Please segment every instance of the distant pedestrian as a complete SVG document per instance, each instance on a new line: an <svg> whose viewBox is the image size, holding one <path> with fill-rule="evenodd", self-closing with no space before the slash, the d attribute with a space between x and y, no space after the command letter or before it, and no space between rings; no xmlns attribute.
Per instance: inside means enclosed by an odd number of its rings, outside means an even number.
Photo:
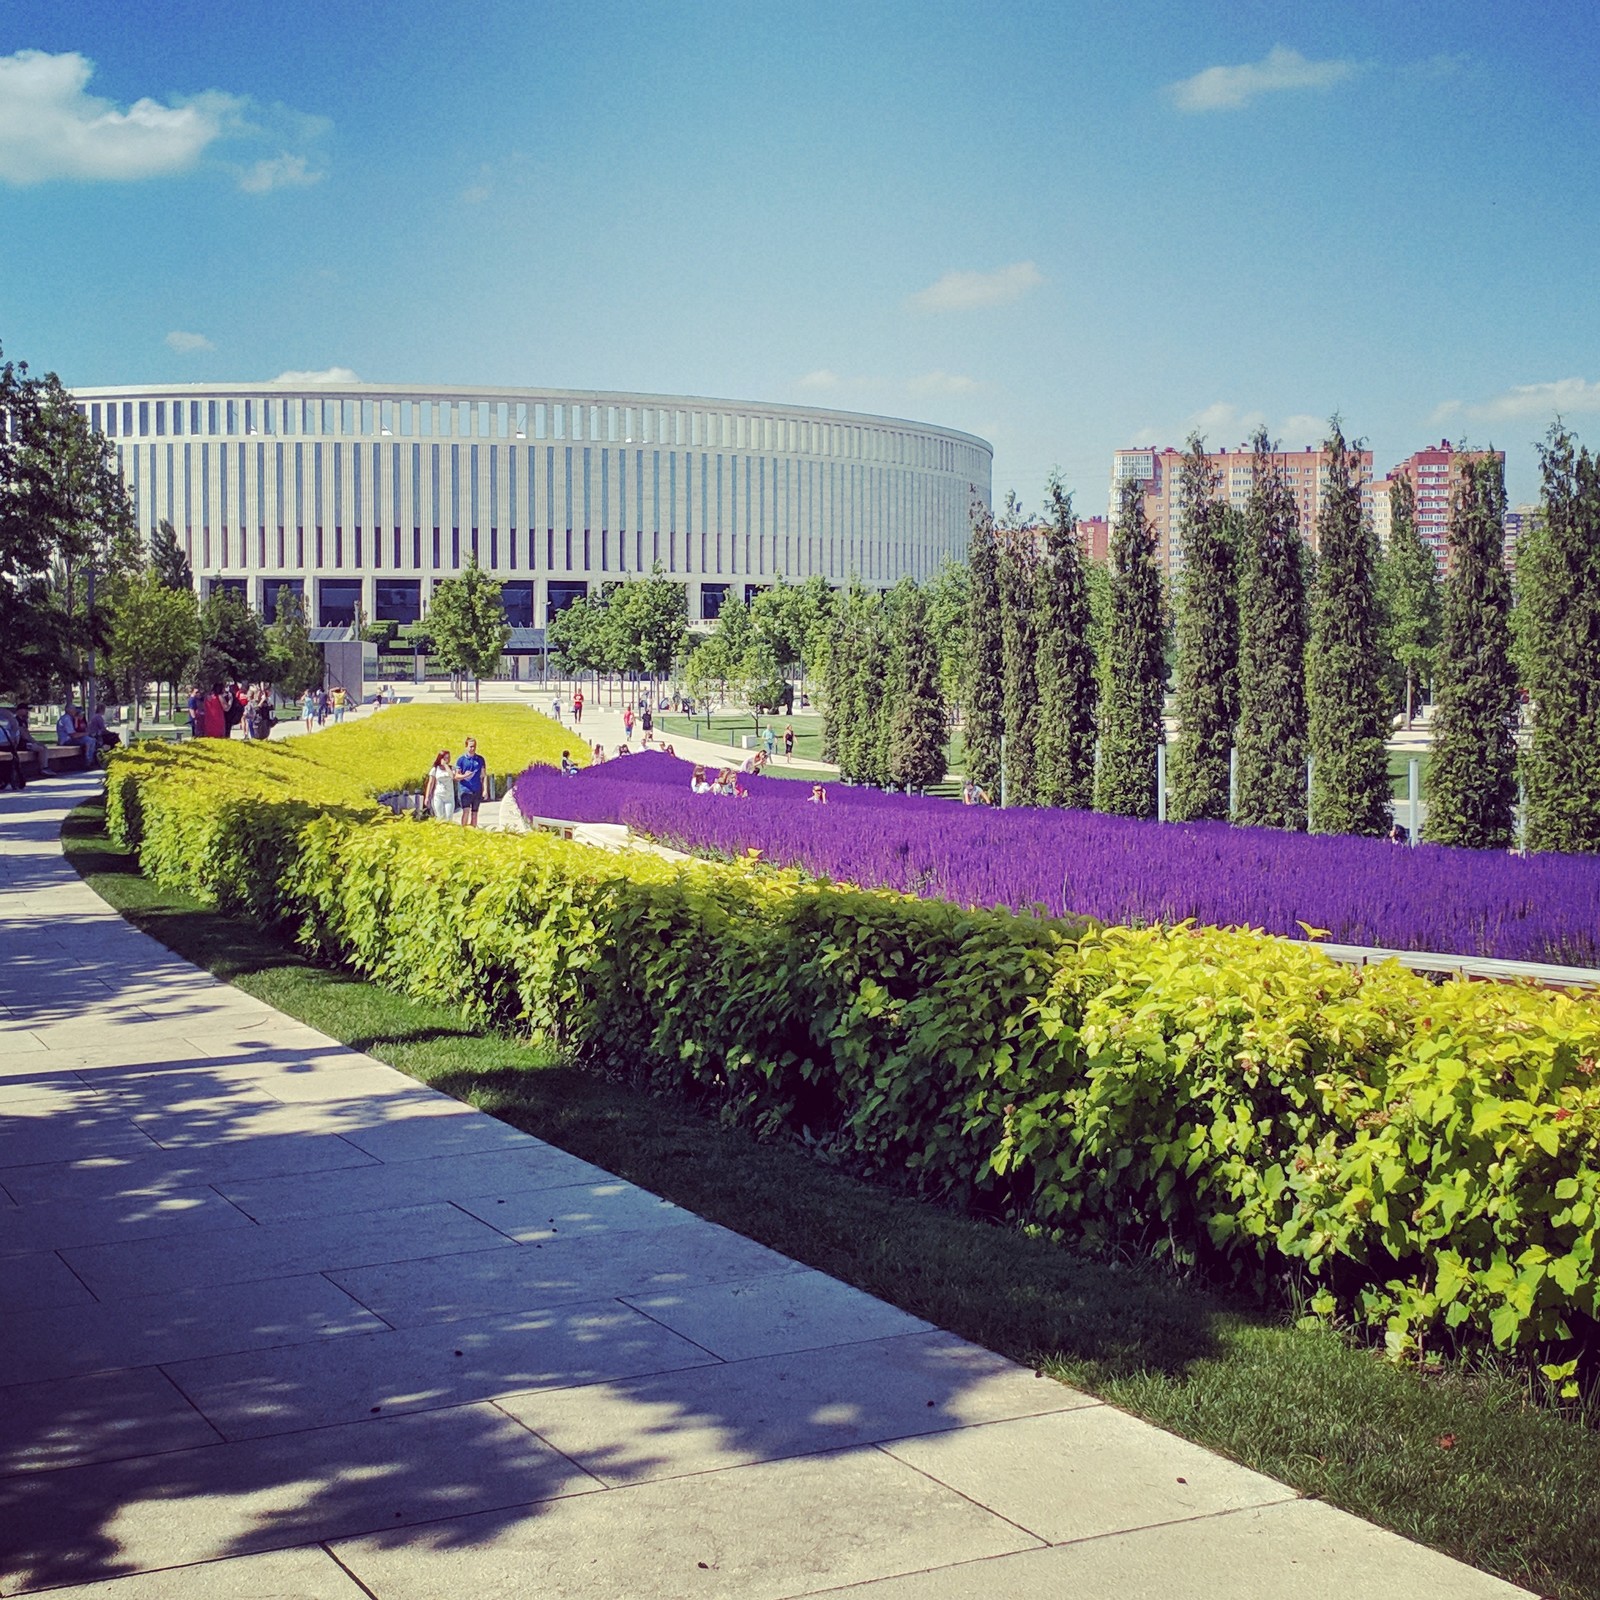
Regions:
<svg viewBox="0 0 1600 1600"><path fill-rule="evenodd" d="M791 723L785 727L783 738L785 761L792 762L795 734Z"/></svg>
<svg viewBox="0 0 1600 1600"><path fill-rule="evenodd" d="M221 685L214 685L202 702L200 737L226 739L229 733L226 708Z"/></svg>
<svg viewBox="0 0 1600 1600"><path fill-rule="evenodd" d="M347 707L347 694L345 688L341 685L335 687L332 694L333 717L336 725L342 724Z"/></svg>
<svg viewBox="0 0 1600 1600"><path fill-rule="evenodd" d="M581 721L584 703L583 692L579 689L574 691L572 699L572 709L573 725L575 729L581 725Z"/></svg>
<svg viewBox="0 0 1600 1600"><path fill-rule="evenodd" d="M313 731L315 720L317 704L315 691L308 688L303 695L301 711L306 732Z"/></svg>
<svg viewBox="0 0 1600 1600"><path fill-rule="evenodd" d="M465 753L457 760L454 771L457 788L456 796L463 826L477 828L478 814L484 791L487 762L477 752L477 741L470 737L465 740Z"/></svg>
<svg viewBox="0 0 1600 1600"><path fill-rule="evenodd" d="M763 735L763 743L765 755L769 761L774 757L777 737L774 728L769 724L765 729Z"/></svg>
<svg viewBox="0 0 1600 1600"><path fill-rule="evenodd" d="M642 742L647 745L652 742L654 726L654 715L647 703L641 713L640 724L642 732Z"/></svg>
<svg viewBox="0 0 1600 1600"><path fill-rule="evenodd" d="M561 724L562 718L562 708L560 696L553 697L551 708L551 714L554 720Z"/></svg>
<svg viewBox="0 0 1600 1600"><path fill-rule="evenodd" d="M629 705L624 707L622 715L622 721L625 741L631 741L635 718L633 707Z"/></svg>

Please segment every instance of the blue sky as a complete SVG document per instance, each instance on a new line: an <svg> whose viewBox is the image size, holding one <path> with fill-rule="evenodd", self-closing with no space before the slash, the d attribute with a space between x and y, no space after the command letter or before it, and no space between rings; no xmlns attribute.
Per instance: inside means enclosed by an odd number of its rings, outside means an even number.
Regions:
<svg viewBox="0 0 1600 1600"><path fill-rule="evenodd" d="M1600 101L1592 7L1579 4L1219 5L728 4L322 3L219 8L213 0L10 0L0 18L0 330L6 353L81 383L251 379L343 367L365 380L660 390L885 412L965 428L994 442L996 496L1013 486L1030 507L1058 465L1085 513L1103 512L1111 450L1131 443L1180 443L1191 426L1230 446L1259 418L1289 445L1309 443L1332 410L1388 464L1441 437L1506 448L1513 501L1537 494L1536 441L1558 408L1585 441L1600 444Z"/></svg>

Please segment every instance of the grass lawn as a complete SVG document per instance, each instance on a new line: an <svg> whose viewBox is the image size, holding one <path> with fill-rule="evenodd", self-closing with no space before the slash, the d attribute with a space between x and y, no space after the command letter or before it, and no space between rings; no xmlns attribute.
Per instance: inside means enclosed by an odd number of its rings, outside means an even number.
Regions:
<svg viewBox="0 0 1600 1600"><path fill-rule="evenodd" d="M1407 800L1409 793L1409 762L1415 758L1419 764L1419 782L1425 795L1428 769L1432 752L1424 750L1414 754L1391 751L1387 755L1388 772L1394 797L1402 801Z"/></svg>
<svg viewBox="0 0 1600 1600"><path fill-rule="evenodd" d="M132 922L188 959L324 1032L676 1202L920 1315L1323 1499L1560 1600L1600 1600L1600 1431L1531 1403L1521 1380L1447 1367L1427 1374L1396 1368L1325 1330L1300 1328L1138 1264L1092 1261L1056 1244L901 1197L829 1169L786 1145L770 1144L562 1063L540 1045L474 1032L452 1012L313 965L258 930L149 883L104 836L99 803L79 809L63 829L67 856L97 891Z"/></svg>
<svg viewBox="0 0 1600 1600"><path fill-rule="evenodd" d="M691 717L668 713L658 715L656 725L659 735L699 738L726 745L743 753L740 736L756 734L758 723L762 731L771 725L777 737L777 750L781 760L783 729L791 725L795 732L794 754L798 763L821 760L822 718L816 714L804 712L791 716L762 714L758 719L753 712L722 710L709 717L702 715Z"/></svg>

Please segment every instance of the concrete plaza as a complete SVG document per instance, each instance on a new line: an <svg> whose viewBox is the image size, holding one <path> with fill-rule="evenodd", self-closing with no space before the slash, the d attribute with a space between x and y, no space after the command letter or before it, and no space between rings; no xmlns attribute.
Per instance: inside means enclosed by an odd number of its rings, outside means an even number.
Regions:
<svg viewBox="0 0 1600 1600"><path fill-rule="evenodd" d="M96 782L86 775L0 796L0 1594L42 1590L120 1600L677 1596L765 1600L846 1590L867 1600L975 1600L982 1596L1487 1598L1521 1592L1058 1385L679 1208L436 1092L212 979L123 922L78 879L58 849L62 817Z"/></svg>

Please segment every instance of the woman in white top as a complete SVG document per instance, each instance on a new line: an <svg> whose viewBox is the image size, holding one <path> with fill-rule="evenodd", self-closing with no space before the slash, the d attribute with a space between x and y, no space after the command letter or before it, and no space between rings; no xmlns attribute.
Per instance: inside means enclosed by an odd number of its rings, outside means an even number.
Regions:
<svg viewBox="0 0 1600 1600"><path fill-rule="evenodd" d="M426 807L437 820L448 822L453 819L456 809L456 795L454 771L449 750L441 750L436 757L435 762L428 775L424 798Z"/></svg>

